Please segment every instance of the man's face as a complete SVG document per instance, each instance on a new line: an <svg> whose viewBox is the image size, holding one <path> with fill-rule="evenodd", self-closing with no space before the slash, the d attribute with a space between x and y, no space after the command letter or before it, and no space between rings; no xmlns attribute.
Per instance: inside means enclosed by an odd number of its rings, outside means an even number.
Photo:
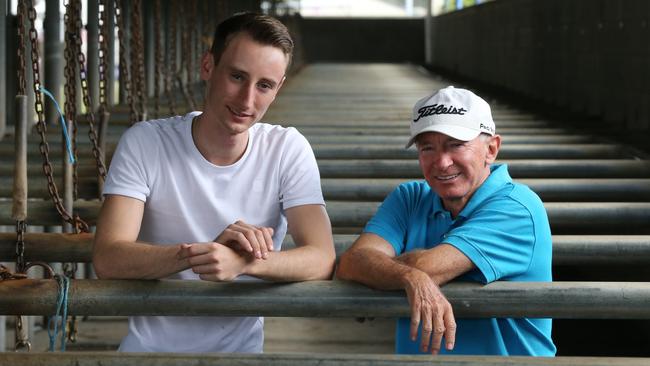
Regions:
<svg viewBox="0 0 650 366"><path fill-rule="evenodd" d="M247 33L239 33L233 35L221 56L219 61L215 66L213 57L210 53L204 56L201 67L201 76L203 80L207 81L205 113L210 120L217 124L217 128L223 132L233 135L245 132L256 122L261 119L277 94L284 80L288 59L281 49L268 45L263 45L255 41Z"/></svg>
<svg viewBox="0 0 650 366"><path fill-rule="evenodd" d="M458 214L470 199L472 195L490 174L489 165L495 160L500 142L499 137L480 136L470 141L461 141L437 132L427 132L417 136L417 145L420 167L426 180L430 186L441 198L446 209L450 210L454 214Z"/></svg>

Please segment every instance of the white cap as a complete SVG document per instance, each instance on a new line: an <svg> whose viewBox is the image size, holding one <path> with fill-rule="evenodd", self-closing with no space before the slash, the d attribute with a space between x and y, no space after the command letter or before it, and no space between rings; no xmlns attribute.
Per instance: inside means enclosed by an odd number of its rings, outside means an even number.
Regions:
<svg viewBox="0 0 650 366"><path fill-rule="evenodd" d="M495 132L495 124L492 117L490 107L488 103L469 90L449 86L419 100L413 108L413 116L410 126L411 137L405 148L410 147L414 142L417 135L426 132L438 132L463 141L469 141L475 138L482 132L493 136Z"/></svg>

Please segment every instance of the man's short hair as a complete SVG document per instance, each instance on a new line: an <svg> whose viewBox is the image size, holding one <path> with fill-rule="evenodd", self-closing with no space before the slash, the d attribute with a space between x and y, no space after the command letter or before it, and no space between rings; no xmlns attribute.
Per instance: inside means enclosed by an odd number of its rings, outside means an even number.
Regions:
<svg viewBox="0 0 650 366"><path fill-rule="evenodd" d="M219 62L221 56L233 36L241 32L247 33L252 39L261 44L275 47L281 50L288 58L287 69L291 62L293 52L294 44L288 30L285 25L275 18L266 15L248 12L243 13L238 13L221 22L216 28L211 49L215 64Z"/></svg>

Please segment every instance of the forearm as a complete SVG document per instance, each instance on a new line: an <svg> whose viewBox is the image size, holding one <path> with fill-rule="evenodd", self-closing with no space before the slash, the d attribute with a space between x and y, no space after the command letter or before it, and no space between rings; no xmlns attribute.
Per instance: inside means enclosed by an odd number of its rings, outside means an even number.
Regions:
<svg viewBox="0 0 650 366"><path fill-rule="evenodd" d="M373 288L390 290L397 289L403 289L405 286L405 279L412 272L417 270L398 261L382 252L367 248L364 249L352 250L345 253L341 258L337 269L336 276L341 279L354 281L362 283Z"/></svg>
<svg viewBox="0 0 650 366"><path fill-rule="evenodd" d="M178 259L177 255L180 245L153 245L144 243L123 241L118 241L108 244L94 245L93 262L97 276L102 279L161 279L189 268L188 259Z"/></svg>
<svg viewBox="0 0 650 366"><path fill-rule="evenodd" d="M431 249L411 251L394 258L398 261L403 264L420 270L428 274L435 283L440 286L469 271L476 267L466 256L453 246L443 243Z"/></svg>
<svg viewBox="0 0 650 366"><path fill-rule="evenodd" d="M331 278L334 267L335 257L333 249L326 249L309 246L305 246L289 250L277 252L270 252L267 259L257 259L251 262L245 270L245 274L271 281L276 281L280 282L287 281L326 280Z"/></svg>

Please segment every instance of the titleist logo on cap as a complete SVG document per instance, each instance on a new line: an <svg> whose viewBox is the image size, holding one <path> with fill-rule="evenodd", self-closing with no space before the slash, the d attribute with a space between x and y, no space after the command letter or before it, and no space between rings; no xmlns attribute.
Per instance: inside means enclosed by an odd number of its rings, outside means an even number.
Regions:
<svg viewBox="0 0 650 366"><path fill-rule="evenodd" d="M412 121L416 122L422 118L432 115L443 114L451 114L464 115L467 110L463 108L457 108L453 106L447 106L443 104L434 104L432 105L424 106L418 109L418 117Z"/></svg>

